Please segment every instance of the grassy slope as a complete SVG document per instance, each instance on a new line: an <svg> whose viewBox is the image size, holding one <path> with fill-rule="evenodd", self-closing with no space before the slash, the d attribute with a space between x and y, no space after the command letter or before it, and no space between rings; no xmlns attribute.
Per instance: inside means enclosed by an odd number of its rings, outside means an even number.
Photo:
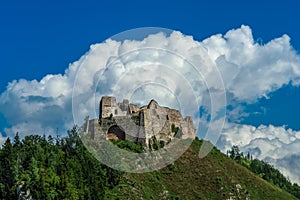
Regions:
<svg viewBox="0 0 300 200"><path fill-rule="evenodd" d="M201 141L194 141L190 148L175 163L155 172L139 174L125 174L124 179L120 185L106 195L108 199L228 199L233 196L236 199L245 199L250 196L250 199L296 199L295 197L258 177L248 170L238 164L215 148L205 158L201 159L198 156L198 151L202 143Z"/></svg>

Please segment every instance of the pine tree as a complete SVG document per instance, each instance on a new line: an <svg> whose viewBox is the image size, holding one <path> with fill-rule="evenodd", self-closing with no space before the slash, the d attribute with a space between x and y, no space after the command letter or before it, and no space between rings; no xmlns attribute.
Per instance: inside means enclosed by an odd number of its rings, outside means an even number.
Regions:
<svg viewBox="0 0 300 200"><path fill-rule="evenodd" d="M16 193L15 191L11 191L12 186L13 187L15 179L14 170L12 170L14 167L15 162L14 161L14 149L9 137L8 137L3 146L2 149L0 157L0 167L1 187L3 191L3 194L1 191L0 198L3 199L15 199L16 197Z"/></svg>

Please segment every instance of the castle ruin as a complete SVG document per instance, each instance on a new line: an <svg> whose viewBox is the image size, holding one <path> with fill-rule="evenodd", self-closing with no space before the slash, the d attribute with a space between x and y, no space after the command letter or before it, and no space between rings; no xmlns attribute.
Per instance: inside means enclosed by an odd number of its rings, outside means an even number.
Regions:
<svg viewBox="0 0 300 200"><path fill-rule="evenodd" d="M170 142L174 138L186 139L189 138L194 139L196 130L194 126L192 118L189 116L183 118L181 114L178 110L160 106L155 100L151 100L149 104L145 106L139 107L131 103L127 100L117 103L116 98L112 96L103 96L100 101L99 106L99 119L90 119L87 117L83 128L85 133L89 133L93 139L112 139L129 140L143 145L149 147L154 140L166 143Z"/></svg>

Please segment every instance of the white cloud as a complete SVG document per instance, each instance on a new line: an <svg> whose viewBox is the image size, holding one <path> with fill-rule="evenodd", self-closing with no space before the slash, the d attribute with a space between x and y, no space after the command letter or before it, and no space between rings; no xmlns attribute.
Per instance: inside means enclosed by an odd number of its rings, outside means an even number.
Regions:
<svg viewBox="0 0 300 200"><path fill-rule="evenodd" d="M293 84L299 84L300 68L300 57L290 44L290 38L286 35L272 40L262 46L254 42L251 29L247 26L242 26L240 29L228 31L224 36L220 35L215 35L203 41L203 43L206 47L210 56L215 61L219 68L224 79L225 84L229 92L233 93L235 98L249 102L254 102L258 97L267 96L269 92L273 91L292 81Z"/></svg>
<svg viewBox="0 0 300 200"><path fill-rule="evenodd" d="M242 151L246 153L249 152L253 154L255 158L268 161L269 162L279 169L294 182L300 183L300 170L294 170L296 169L300 169L300 163L290 159L296 159L300 162L300 148L299 150L300 142L300 131L295 131L291 129L287 129L283 126L277 127L270 125L266 126L261 124L258 128L250 125L232 124L226 124L222 134L221 139L217 145L222 148L223 152L230 149L232 145L238 145Z"/></svg>
<svg viewBox="0 0 300 200"><path fill-rule="evenodd" d="M85 116L98 117L98 103L100 96L112 94L116 95L120 101L123 97L145 103L155 96L159 103L169 106L183 108L184 115L197 112L197 102L208 112L202 117L207 117L222 110L222 84L219 80L214 67L217 66L221 73L226 89L228 103L232 105L233 109L230 113L229 117L244 115L240 102L251 103L290 82L295 85L300 84L300 57L292 47L290 43L290 38L286 35L274 39L263 45L254 42L251 29L247 26L241 26L240 28L228 31L225 35L218 34L201 41L197 41L176 31L167 36L161 33L149 36L141 41L126 40L123 43L109 39L102 43L91 45L90 50L77 61L69 65L64 74L57 74L47 75L41 80L15 80L8 84L7 89L0 95L0 111L11 126L5 128L6 135L11 136L18 132L22 135L35 133L46 134L56 133L58 127L60 134L72 127L72 106L76 112L74 115L76 123L81 124ZM269 157L279 161L277 165L287 170L289 155L300 155L296 147L298 145L300 133L280 127L266 126L255 127L244 125L228 126L220 140L225 145L238 144L246 148L256 150L261 159ZM214 124L223 124L217 116ZM216 98L211 102L210 95ZM190 62L195 68L190 65L186 61ZM110 67L105 69L106 64ZM201 122L207 121L202 118ZM214 106L210 106L213 101Z"/></svg>
<svg viewBox="0 0 300 200"><path fill-rule="evenodd" d="M182 111L184 115L193 115L197 112L198 104L202 99L202 94L205 90L205 83L202 76L210 76L216 80L210 82L210 86L220 90L220 82L212 75L214 63L210 59L201 44L190 37L185 36L178 32L174 32L168 37L162 34L152 35L140 42L136 41L126 41L118 46L116 46L118 54L114 54L99 68L95 67L88 71L94 81L89 90L83 89L83 85L81 81L76 82L73 92L75 105L81 105L85 102L89 102L87 99L93 95L87 95L87 91L95 92L96 102L104 94L112 94L120 100L124 98L141 100L144 97L144 101L139 103L148 103L154 96L158 102L167 106L177 105L177 108L184 108ZM79 81L83 79L82 76L90 66L80 65L78 72ZM76 121L80 121L89 112L79 112L77 108L75 115ZM167 91L178 98L166 98L166 94L161 91ZM185 59L198 64L195 67L188 63ZM90 110L95 110L97 104L91 105ZM103 70L106 63L107 69ZM96 116L95 111L91 116ZM99 53L95 55L101 56ZM201 72L199 73L199 67Z"/></svg>

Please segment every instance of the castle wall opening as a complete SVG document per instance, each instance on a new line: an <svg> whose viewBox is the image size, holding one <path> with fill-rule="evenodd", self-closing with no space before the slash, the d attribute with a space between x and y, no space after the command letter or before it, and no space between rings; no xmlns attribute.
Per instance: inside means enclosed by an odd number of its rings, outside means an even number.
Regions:
<svg viewBox="0 0 300 200"><path fill-rule="evenodd" d="M108 131L107 135L112 138L109 139L111 139L116 138L114 139L124 140L126 139L126 135L123 129L117 125L115 125L111 126L108 130Z"/></svg>

